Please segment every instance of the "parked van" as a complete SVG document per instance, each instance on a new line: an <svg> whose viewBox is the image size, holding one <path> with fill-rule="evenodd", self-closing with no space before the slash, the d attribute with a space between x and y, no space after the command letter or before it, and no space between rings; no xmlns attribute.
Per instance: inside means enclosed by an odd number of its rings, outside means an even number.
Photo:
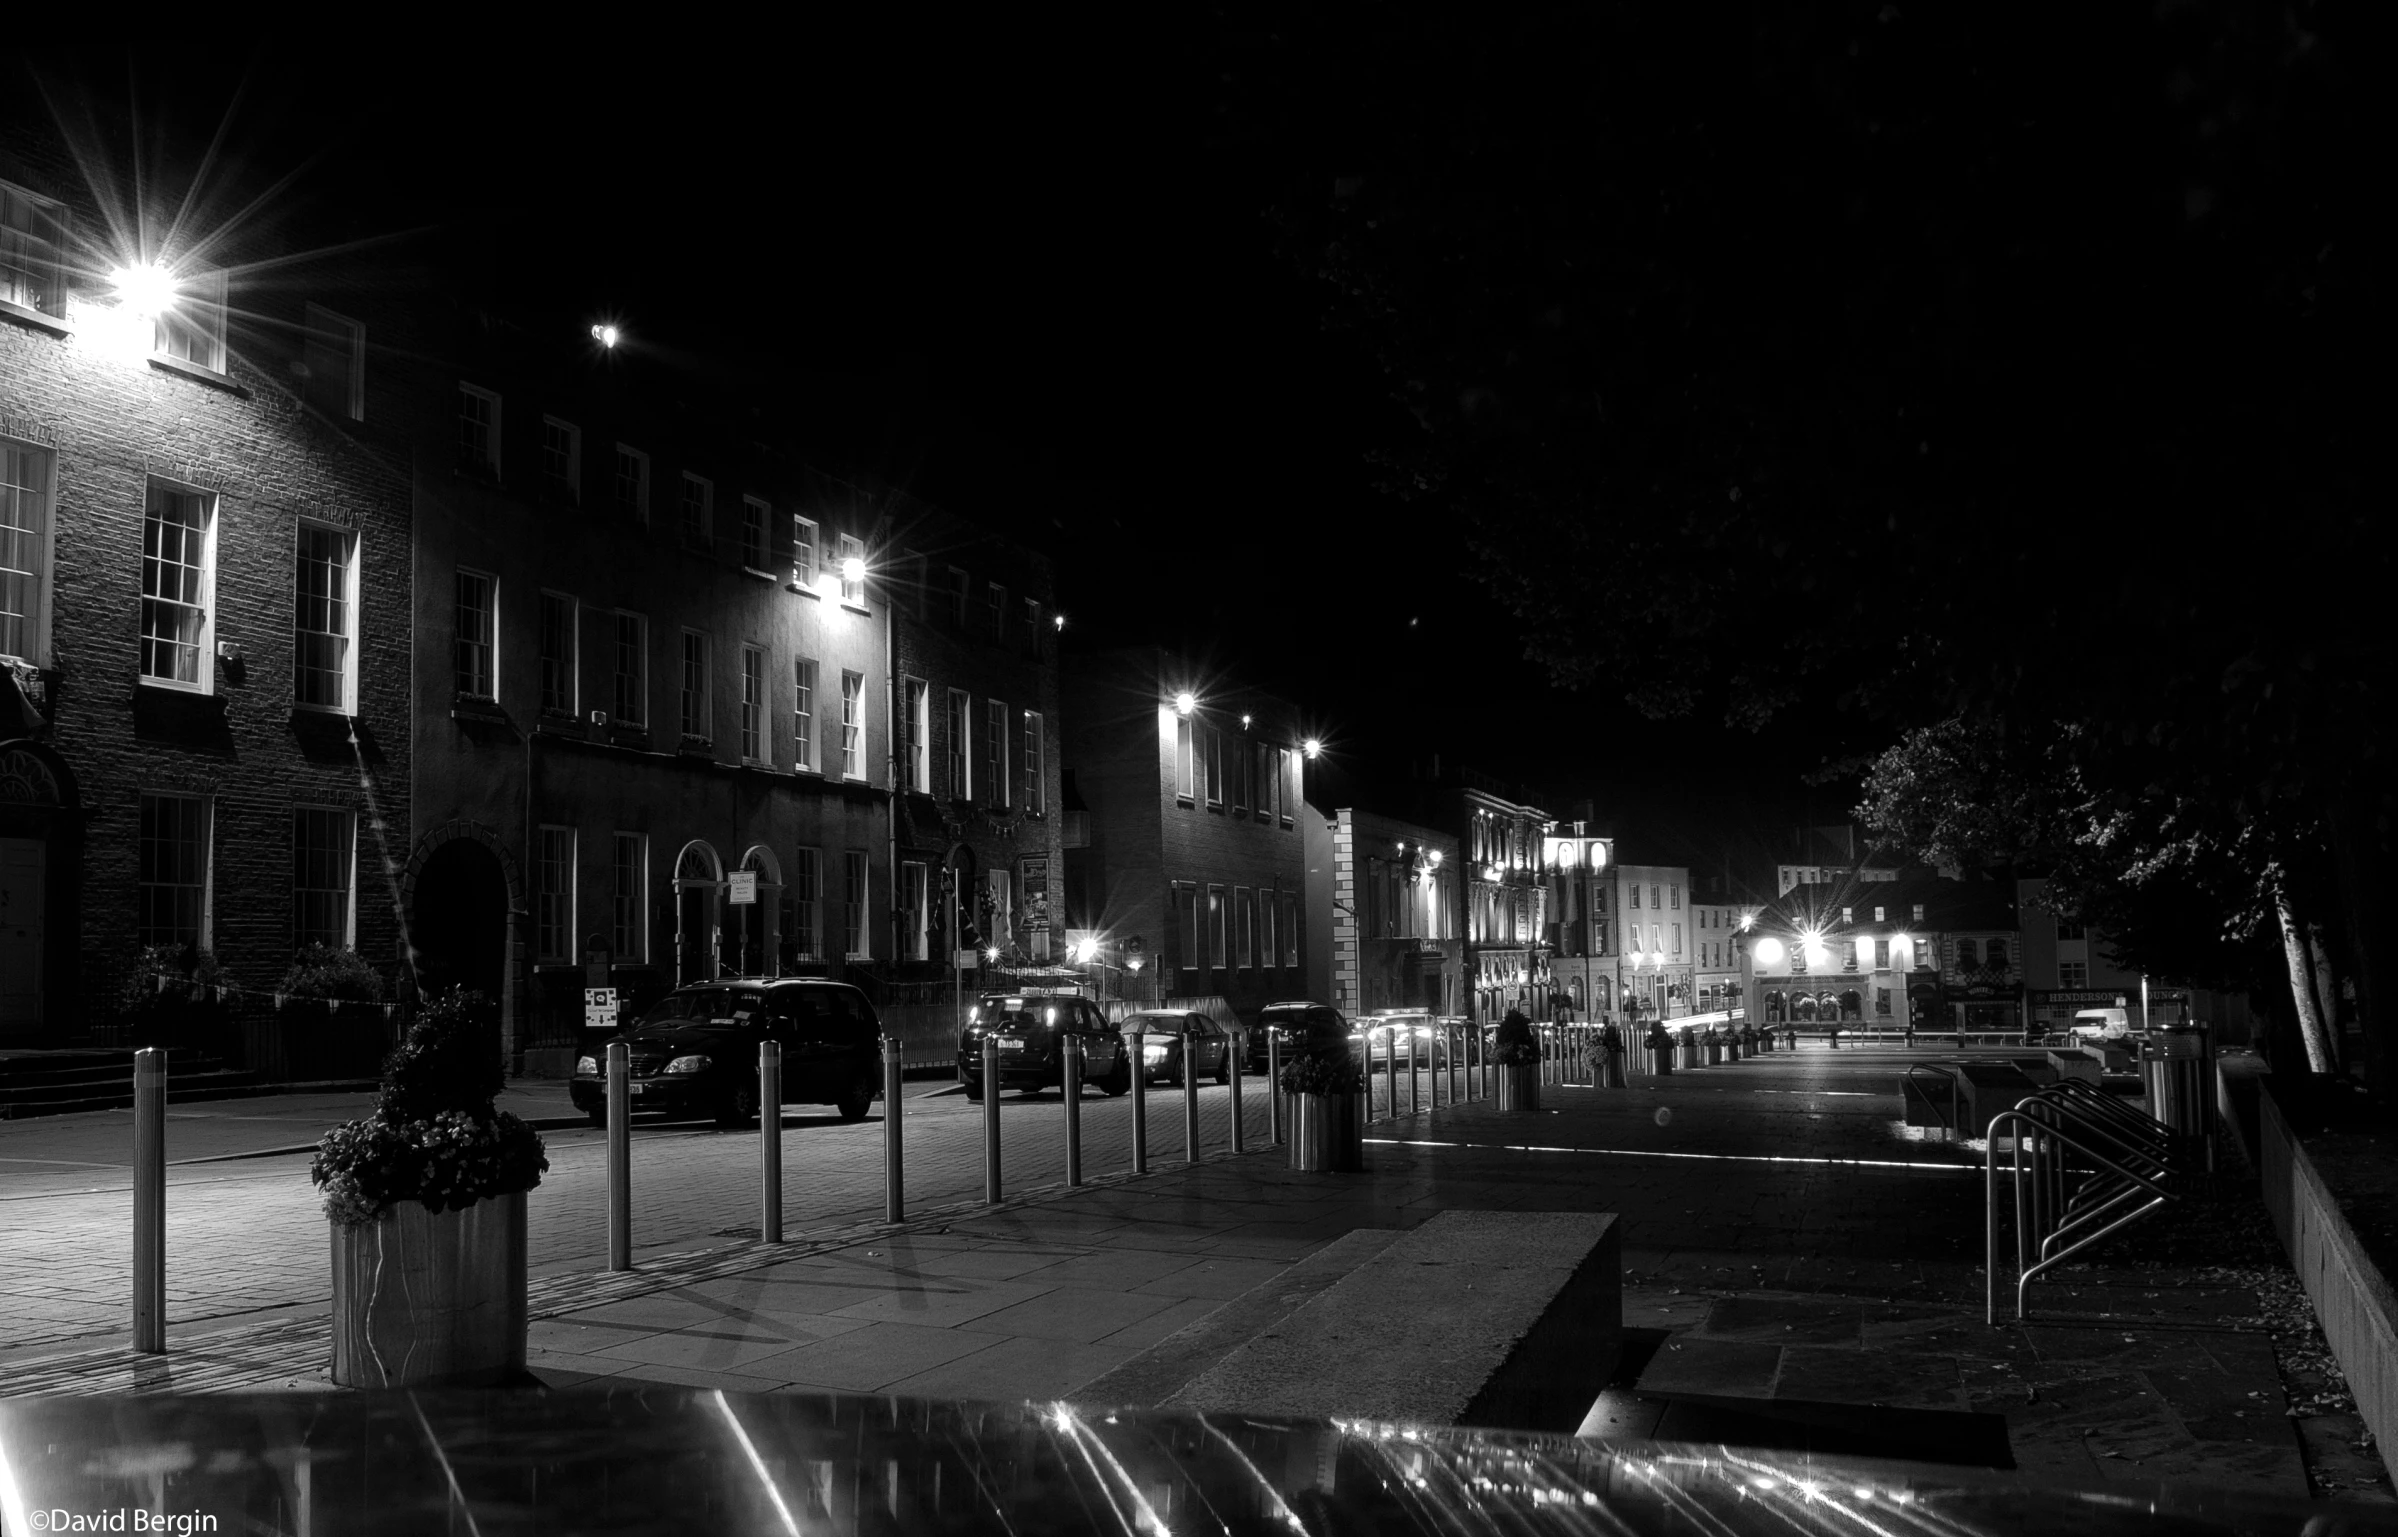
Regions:
<svg viewBox="0 0 2398 1537"><path fill-rule="evenodd" d="M2072 1028L2072 1034L2080 1040L2120 1042L2127 1039L2131 1033L2128 1010L2124 1008L2091 1008L2076 1011Z"/></svg>

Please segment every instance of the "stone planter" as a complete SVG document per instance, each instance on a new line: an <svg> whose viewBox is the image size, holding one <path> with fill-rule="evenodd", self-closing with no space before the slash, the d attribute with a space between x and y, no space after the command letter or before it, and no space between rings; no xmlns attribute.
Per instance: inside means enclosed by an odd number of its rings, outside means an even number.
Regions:
<svg viewBox="0 0 2398 1537"><path fill-rule="evenodd" d="M1286 1121L1290 1129L1290 1167L1295 1170L1318 1172L1363 1172L1362 1115L1357 1095L1348 1094L1299 1094L1285 1096Z"/></svg>
<svg viewBox="0 0 2398 1537"><path fill-rule="evenodd" d="M484 1386L519 1382L525 1375L527 1316L527 1196L520 1192L486 1199L463 1211L433 1213L416 1201L401 1202L375 1223L357 1226L332 1224L332 1379L339 1386L368 1388Z"/></svg>
<svg viewBox="0 0 2398 1537"><path fill-rule="evenodd" d="M1532 1111L1539 1109L1540 1088L1539 1063L1495 1066L1497 1107L1501 1110Z"/></svg>

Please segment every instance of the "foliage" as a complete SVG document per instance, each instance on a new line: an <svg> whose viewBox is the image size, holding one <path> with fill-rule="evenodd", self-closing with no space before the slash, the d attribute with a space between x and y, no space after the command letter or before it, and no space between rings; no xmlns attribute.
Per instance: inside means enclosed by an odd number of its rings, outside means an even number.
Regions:
<svg viewBox="0 0 2398 1537"><path fill-rule="evenodd" d="M540 1135L519 1118L492 1104L505 1079L484 1025L485 1001L479 993L454 989L427 1004L401 1044L387 1057L377 1108L370 1116L336 1127L323 1138L311 1166L311 1179L321 1190L328 1218L348 1226L376 1221L396 1202L420 1199L430 1211L462 1210L487 1197L534 1189L549 1166Z"/></svg>
<svg viewBox="0 0 2398 1537"><path fill-rule="evenodd" d="M1499 1040L1494 1045L1490 1060L1494 1065L1504 1067L1517 1067L1533 1065L1540 1061L1538 1047L1529 1040Z"/></svg>
<svg viewBox="0 0 2398 1537"><path fill-rule="evenodd" d="M353 950L312 943L300 949L278 988L280 992L293 998L371 1002L382 1002L387 992L384 978Z"/></svg>
<svg viewBox="0 0 2398 1537"><path fill-rule="evenodd" d="M1364 1077L1356 1058L1344 1049L1302 1054L1283 1064L1278 1080L1281 1091L1287 1094L1349 1095L1361 1092L1364 1086Z"/></svg>
<svg viewBox="0 0 2398 1537"><path fill-rule="evenodd" d="M119 1021L130 1028L135 1042L146 1045L186 1045L218 1028L224 1017L223 1004L212 990L223 985L223 975L213 952L192 946L153 945L139 950L126 972L117 999ZM202 997L192 997L195 986L203 990Z"/></svg>

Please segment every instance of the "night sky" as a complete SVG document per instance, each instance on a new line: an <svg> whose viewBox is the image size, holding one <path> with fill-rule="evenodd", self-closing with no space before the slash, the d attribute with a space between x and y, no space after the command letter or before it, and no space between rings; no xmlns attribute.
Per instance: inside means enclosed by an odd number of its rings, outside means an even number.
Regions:
<svg viewBox="0 0 2398 1537"><path fill-rule="evenodd" d="M298 46L35 58L54 103L135 90L135 124L188 157L221 130L226 161L255 180L299 173L278 195L364 237L432 227L473 230L505 292L570 335L601 314L686 363L724 353L787 354L795 433L826 468L865 467L1055 554L1075 645L1164 641L1289 693L1363 775L1398 774L1430 755L1577 796L1614 784L1699 788L1839 821L1846 788L1800 789L1799 773L1821 759L1785 730L1757 738L1707 720L1645 721L1608 688L1558 692L1524 659L1521 627L1478 578L1462 530L1377 492L1372 451L1413 430L1358 340L1325 324L1321 286L1279 252L1265 211L1288 169L1238 116L1239 25L1197 17L1123 35L779 35L771 42L724 37L702 54L632 42L537 52L410 43L332 57Z"/></svg>

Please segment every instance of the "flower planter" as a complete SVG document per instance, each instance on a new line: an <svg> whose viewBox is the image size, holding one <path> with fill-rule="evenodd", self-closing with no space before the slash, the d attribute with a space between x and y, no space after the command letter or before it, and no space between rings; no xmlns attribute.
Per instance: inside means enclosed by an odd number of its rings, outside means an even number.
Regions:
<svg viewBox="0 0 2398 1537"><path fill-rule="evenodd" d="M1290 1167L1295 1170L1322 1172L1363 1172L1362 1114L1356 1094L1303 1094L1285 1095L1286 1121L1290 1129Z"/></svg>
<svg viewBox="0 0 2398 1537"><path fill-rule="evenodd" d="M419 1201L400 1202L374 1222L356 1225L332 1224L332 1379L340 1386L367 1388L483 1386L515 1382L525 1375L527 1316L527 1207L523 1191L485 1199L462 1211L432 1213Z"/></svg>
<svg viewBox="0 0 2398 1537"><path fill-rule="evenodd" d="M1539 1108L1540 1071L1538 1063L1516 1065L1502 1065L1495 1068L1497 1083L1497 1107L1502 1110L1534 1111Z"/></svg>

